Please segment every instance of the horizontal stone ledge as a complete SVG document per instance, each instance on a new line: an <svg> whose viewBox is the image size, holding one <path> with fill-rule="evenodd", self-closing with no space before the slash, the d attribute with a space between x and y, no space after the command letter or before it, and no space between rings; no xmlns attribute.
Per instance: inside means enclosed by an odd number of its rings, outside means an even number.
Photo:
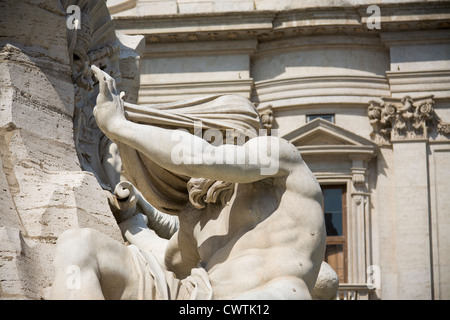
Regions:
<svg viewBox="0 0 450 320"><path fill-rule="evenodd" d="M191 92L204 91L204 90L213 92L219 88L229 87L233 88L242 87L247 87L252 85L253 81L252 79L246 79L244 80L215 81L195 82L187 82L155 84L148 83L146 84L142 84L140 89L141 91L141 95L144 96L149 92L155 91L153 92L172 93L175 91L181 93Z"/></svg>
<svg viewBox="0 0 450 320"><path fill-rule="evenodd" d="M198 96L212 94L239 94L249 99L251 92L253 83L253 79L248 79L244 80L216 81L201 82L179 83L151 84L145 84L141 85L139 99L139 103L162 103L191 98Z"/></svg>
<svg viewBox="0 0 450 320"><path fill-rule="evenodd" d="M269 94L259 93L257 90L255 97L257 97L260 103L269 104L273 103L274 109L279 109L293 105L328 104L332 103L335 104L339 102L341 104L354 104L355 102L368 104L370 100L377 96L389 94L389 89L370 89L366 88L359 90L348 86L339 88L331 87L308 89L303 89L301 88ZM311 101L312 99L316 99L316 101Z"/></svg>
<svg viewBox="0 0 450 320"><path fill-rule="evenodd" d="M179 43L153 43L146 46L145 51L145 58L164 57L164 58L171 57L202 56L200 55L216 55L245 54L249 55L255 52L258 44L256 40L232 40L210 41L202 41Z"/></svg>
<svg viewBox="0 0 450 320"><path fill-rule="evenodd" d="M419 83L423 81L421 78L427 78L434 82L438 82L442 81L442 79L446 80L450 79L450 70L419 70L415 71L386 71L387 78L392 82L399 83Z"/></svg>
<svg viewBox="0 0 450 320"><path fill-rule="evenodd" d="M402 138L391 138L390 142L393 143L415 143L419 142L426 143L430 140L429 139L424 137L406 137Z"/></svg>
<svg viewBox="0 0 450 320"><path fill-rule="evenodd" d="M392 97L401 97L408 95L413 97L416 96L433 95L437 99L446 99L450 98L450 71L444 70L426 70L424 71L408 71L404 72L396 71L390 71L386 72L387 78L391 87Z"/></svg>
<svg viewBox="0 0 450 320"><path fill-rule="evenodd" d="M378 36L374 34L370 35L349 35L323 34L321 35L313 35L302 37L283 38L265 42L261 42L258 46L258 51L256 57L262 56L275 53L284 52L303 50L311 50L335 48L342 48L355 49L353 48L383 51L387 51L383 44Z"/></svg>
<svg viewBox="0 0 450 320"><path fill-rule="evenodd" d="M368 109L369 101L379 98L379 95L333 95L321 96L313 95L315 96L310 96L286 98L281 99L267 100L260 99L258 100L260 108L271 105L274 111L296 110L300 110L304 108L316 108L324 106L337 108L341 107L360 108ZM256 96L255 98L260 98Z"/></svg>
<svg viewBox="0 0 450 320"><path fill-rule="evenodd" d="M272 20L275 14L274 12L265 12L247 13L238 12L233 14L227 13L215 13L206 15L202 14L171 15L145 16L114 17L114 21L117 30L127 34L140 34L144 35L149 34L159 35L168 34L176 34L198 32L219 32L241 30L263 30L267 31L272 29Z"/></svg>
<svg viewBox="0 0 450 320"><path fill-rule="evenodd" d="M419 3L409 3L405 9L405 3L377 3L380 8L381 30L368 29L367 24L372 14L367 13L367 7L373 3L351 5L347 3L337 7L334 1L332 6L302 6L298 8L278 10L259 10L213 11L209 10L184 13L171 12L170 14L163 14L170 11L147 11L143 9L120 13L113 16L116 28L128 34L142 34L156 36L155 41L184 41L195 40L202 33L208 34L212 40L232 36L242 37L242 32L250 32L243 36L252 37L261 37L262 40L277 37L323 33L333 34L342 33L371 34L375 35L387 31L423 30L448 27L450 16L450 5L443 3L436 3L432 6ZM227 34L231 31L235 34Z"/></svg>
<svg viewBox="0 0 450 320"><path fill-rule="evenodd" d="M344 88L348 87L355 88L382 89L389 89L389 85L387 79L382 76L342 75L319 75L315 76L300 77L255 81L255 89L262 93L267 93L278 92L282 86L284 88L290 87L298 89L301 88L307 89L324 88Z"/></svg>
<svg viewBox="0 0 450 320"><path fill-rule="evenodd" d="M450 43L450 32L448 32L448 29L443 30L415 30L411 31L389 32L381 32L380 37L384 44L388 46L393 46L416 45L422 44L443 43ZM448 19L450 21L450 13Z"/></svg>
<svg viewBox="0 0 450 320"><path fill-rule="evenodd" d="M375 148L372 146L362 146L340 145L315 145L311 146L302 146L296 147L302 155L308 155L331 154L341 154L350 155L359 155L363 156L364 154L365 159L371 159L375 154Z"/></svg>

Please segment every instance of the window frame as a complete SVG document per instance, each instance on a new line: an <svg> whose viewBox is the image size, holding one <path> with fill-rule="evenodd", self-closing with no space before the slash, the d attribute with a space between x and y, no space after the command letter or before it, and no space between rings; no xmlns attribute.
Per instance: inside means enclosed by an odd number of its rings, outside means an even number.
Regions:
<svg viewBox="0 0 450 320"><path fill-rule="evenodd" d="M320 118L324 120L334 124L335 122L335 114L333 113L326 113L322 114L306 114L306 123L312 122L313 121L318 118ZM327 119L324 118L324 116L328 116L331 117L331 121ZM311 117L315 117L313 119L309 118Z"/></svg>
<svg viewBox="0 0 450 320"><path fill-rule="evenodd" d="M348 239L347 216L348 211L347 204L347 184L343 183L336 184L320 184L324 198L325 196L323 190L326 189L342 189L341 203L342 201L342 236L326 236L326 246L331 245L343 245L344 271L344 283L348 283ZM324 203L322 203L322 210L325 215Z"/></svg>

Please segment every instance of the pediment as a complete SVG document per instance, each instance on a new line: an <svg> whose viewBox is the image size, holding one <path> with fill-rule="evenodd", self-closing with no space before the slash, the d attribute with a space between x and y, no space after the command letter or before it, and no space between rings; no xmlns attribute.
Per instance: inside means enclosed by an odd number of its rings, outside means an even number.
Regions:
<svg viewBox="0 0 450 320"><path fill-rule="evenodd" d="M294 144L299 146L314 145L352 145L352 143L338 136L336 136L328 132L325 132L321 130L317 130L309 134L301 139L296 139Z"/></svg>
<svg viewBox="0 0 450 320"><path fill-rule="evenodd" d="M322 153L340 153L359 154L372 157L375 153L376 146L373 142L343 128L337 126L329 121L319 118L318 118L283 136L283 138L289 141L293 144L303 153L313 153L317 154Z"/></svg>

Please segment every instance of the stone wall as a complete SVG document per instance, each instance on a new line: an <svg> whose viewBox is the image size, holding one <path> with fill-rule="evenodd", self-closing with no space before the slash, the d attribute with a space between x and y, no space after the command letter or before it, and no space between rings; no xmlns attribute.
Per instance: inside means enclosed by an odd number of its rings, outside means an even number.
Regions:
<svg viewBox="0 0 450 320"><path fill-rule="evenodd" d="M0 2L0 206L0 298L5 299L45 299L48 295L53 275L52 261L56 240L63 231L75 227L92 227L119 241L123 241L116 222L110 210L105 192L94 174L83 169L77 154L74 137L74 119L77 87L74 83L71 52L66 21L68 1L22 1L9 0ZM72 2L79 5L97 25L111 21L104 1ZM136 74L131 71L125 78L130 82L123 84L127 89L134 85ZM136 60L136 55L128 53L127 57ZM130 99L137 98L129 89Z"/></svg>

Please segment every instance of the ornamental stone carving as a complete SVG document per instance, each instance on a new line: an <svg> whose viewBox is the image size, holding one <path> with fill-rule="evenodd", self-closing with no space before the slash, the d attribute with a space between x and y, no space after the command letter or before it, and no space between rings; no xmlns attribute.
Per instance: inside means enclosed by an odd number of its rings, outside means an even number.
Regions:
<svg viewBox="0 0 450 320"><path fill-rule="evenodd" d="M67 28L67 37L69 56L75 95L73 120L74 124L74 141L81 168L94 174L102 188L112 192L120 180L121 168L121 161L117 146L108 139L98 127L93 116L93 110L98 92L98 83L94 83L90 65L95 64L116 79L120 89L127 92L126 101L131 102L136 102L137 98L139 67L139 61L144 41L143 36L128 36L115 31L114 26L104 2L100 1L67 0L62 2L63 6L75 5L80 8L80 28ZM68 18L71 14L70 9L67 13Z"/></svg>
<svg viewBox="0 0 450 320"><path fill-rule="evenodd" d="M262 124L263 124L263 128L267 130L268 134L270 135L272 127L273 127L274 116L273 115L273 109L272 105L269 105L262 108L258 108L258 111L260 115Z"/></svg>
<svg viewBox="0 0 450 320"><path fill-rule="evenodd" d="M409 95L400 99L385 97L381 98L383 102L370 101L370 105L368 109L368 115L370 123L373 127L372 139L381 144L388 143L392 140L428 139L429 127L434 124L435 120L433 109L434 100L432 96L421 97L412 99Z"/></svg>
<svg viewBox="0 0 450 320"><path fill-rule="evenodd" d="M442 122L438 123L437 129L440 134L446 135L450 135L450 123L447 123Z"/></svg>

